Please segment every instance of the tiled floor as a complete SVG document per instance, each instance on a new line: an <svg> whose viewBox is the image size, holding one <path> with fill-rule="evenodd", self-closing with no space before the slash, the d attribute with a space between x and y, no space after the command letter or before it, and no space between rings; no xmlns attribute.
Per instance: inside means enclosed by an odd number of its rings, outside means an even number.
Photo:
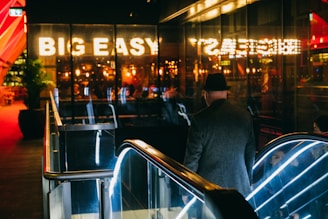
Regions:
<svg viewBox="0 0 328 219"><path fill-rule="evenodd" d="M24 140L18 126L18 118L19 110L26 108L20 100L8 106L0 106L0 219L43 219L42 188L42 169L43 139L28 140ZM32 124L30 128L34 128Z"/></svg>

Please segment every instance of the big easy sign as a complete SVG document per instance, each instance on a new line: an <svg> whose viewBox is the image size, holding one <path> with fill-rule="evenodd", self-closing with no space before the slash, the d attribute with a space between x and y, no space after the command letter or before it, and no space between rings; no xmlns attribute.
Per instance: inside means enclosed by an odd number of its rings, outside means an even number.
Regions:
<svg viewBox="0 0 328 219"><path fill-rule="evenodd" d="M81 37L73 37L71 42L63 37L54 38L49 36L38 38L38 56L63 56L68 55L71 51L73 56L93 55L94 56L107 56L116 54L126 56L131 56L154 55L158 54L158 41L151 38L142 38L136 37L128 40L119 37L115 39L116 48L114 48L114 42L110 38L102 37L96 37L92 38L91 42L87 42ZM203 53L202 54L210 56L228 55L232 57L245 57L248 55L260 55L264 56L275 55L294 55L300 53L300 40L294 39L262 39L258 40L252 39L223 39L220 43L216 38L198 39L190 38L188 41L190 45L202 49Z"/></svg>

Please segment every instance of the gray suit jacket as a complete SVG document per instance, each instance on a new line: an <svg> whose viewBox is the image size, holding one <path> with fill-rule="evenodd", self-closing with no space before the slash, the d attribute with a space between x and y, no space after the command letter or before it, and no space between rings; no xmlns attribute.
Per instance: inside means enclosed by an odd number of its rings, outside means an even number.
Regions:
<svg viewBox="0 0 328 219"><path fill-rule="evenodd" d="M206 179L222 187L235 189L245 196L250 193L251 189L252 169L254 162L256 150L256 144L254 136L253 122L249 112L231 104L225 100L219 100L214 102L211 106L206 108L193 116L191 126L189 129L186 152L185 154L184 165Z"/></svg>

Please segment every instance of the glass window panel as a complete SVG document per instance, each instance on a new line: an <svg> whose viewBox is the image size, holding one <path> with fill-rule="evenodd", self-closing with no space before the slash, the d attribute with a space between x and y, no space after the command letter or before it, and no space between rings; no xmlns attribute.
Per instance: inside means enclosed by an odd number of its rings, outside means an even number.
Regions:
<svg viewBox="0 0 328 219"><path fill-rule="evenodd" d="M158 40L157 27L153 25L118 25L116 29L116 37L117 71L117 104L118 114L121 115L121 121L123 126L128 126L132 124L136 125L137 124L145 126L158 126L160 110L159 100L160 96L160 88L158 84ZM140 118L142 118L142 124L140 123Z"/></svg>
<svg viewBox="0 0 328 219"><path fill-rule="evenodd" d="M70 38L70 29L69 25L63 24L30 24L29 28L28 41L28 57L33 59L37 58L41 60L48 77L47 79L53 81L55 86L62 86L64 90L59 95L66 95L65 92L70 92L70 66L65 66L58 73L58 68L57 64L61 65L60 62L61 57L70 56L70 51L68 46Z"/></svg>
<svg viewBox="0 0 328 219"><path fill-rule="evenodd" d="M308 16L304 16L304 19L300 20L297 26L298 34L302 33L304 41L302 49L302 54L300 68L300 73L297 79L297 99L295 111L298 119L297 122L297 126L298 130L307 130L312 131L312 122L318 115L327 113L327 109L328 79L327 80L328 70L327 65L328 61L327 33L328 23L328 19L324 12L327 10L327 2L323 1L312 1L306 5L310 9L311 13L307 13Z"/></svg>
<svg viewBox="0 0 328 219"><path fill-rule="evenodd" d="M201 31L201 27L200 23L186 23L185 26L185 61L187 78L186 84L189 86L190 92L194 99L194 111L197 111L204 106L201 101L202 94L201 90L204 83L205 77L204 69L201 61L202 47L201 41L202 39Z"/></svg>
<svg viewBox="0 0 328 219"><path fill-rule="evenodd" d="M116 42L117 47L116 50L119 66L119 89L133 85L134 89L133 94L125 94L128 96L137 97L156 98L158 94L157 82L158 78L157 62L158 48L157 31L156 26L139 25L135 26L127 25L117 25ZM144 92L147 88L148 94L146 97Z"/></svg>
<svg viewBox="0 0 328 219"><path fill-rule="evenodd" d="M115 65L114 31L113 25L72 25L72 50L73 60L72 64L74 87L74 95L75 99L86 98L98 99L107 101L107 89L114 89L116 70Z"/></svg>

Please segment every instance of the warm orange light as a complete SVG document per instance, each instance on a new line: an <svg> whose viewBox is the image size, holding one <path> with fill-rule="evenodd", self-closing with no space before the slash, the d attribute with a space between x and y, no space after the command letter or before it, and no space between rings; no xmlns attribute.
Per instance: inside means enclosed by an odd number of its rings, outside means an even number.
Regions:
<svg viewBox="0 0 328 219"><path fill-rule="evenodd" d="M75 74L77 75L75 76L80 76L81 71L79 70L81 69L76 69Z"/></svg>
<svg viewBox="0 0 328 219"><path fill-rule="evenodd" d="M27 17L24 11L24 18L23 16L24 20L24 32L27 33Z"/></svg>

